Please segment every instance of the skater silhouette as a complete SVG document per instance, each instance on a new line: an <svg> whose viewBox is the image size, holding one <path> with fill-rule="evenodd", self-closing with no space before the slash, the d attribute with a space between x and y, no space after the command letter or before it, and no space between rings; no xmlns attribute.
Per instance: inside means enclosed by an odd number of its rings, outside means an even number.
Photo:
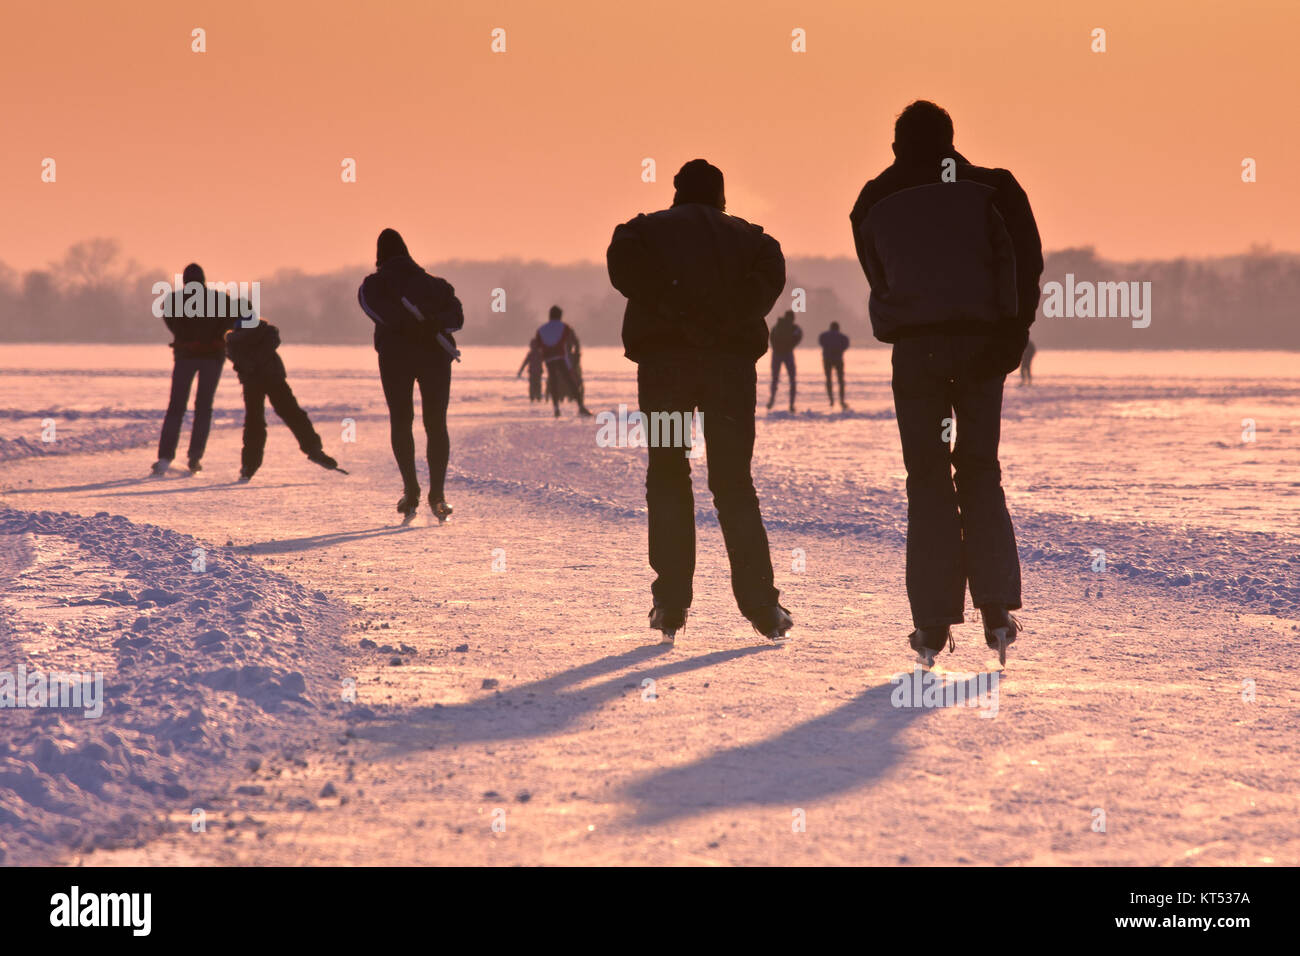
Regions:
<svg viewBox="0 0 1300 956"><path fill-rule="evenodd" d="M157 459L151 474L162 475L167 471L176 454L180 431L194 380L198 380L193 421L187 456L189 472L199 472L210 431L214 399L225 359L224 334L238 318L238 309L234 301L224 292L217 289L207 290L203 269L192 262L184 268L182 279L185 286L168 297L164 305L164 322L173 335L171 346L174 360L169 400L159 440Z"/></svg>
<svg viewBox="0 0 1300 956"><path fill-rule="evenodd" d="M245 413L240 481L250 481L262 464L267 434L264 405L267 401L292 432L304 454L313 462L327 469L340 470L336 461L322 450L322 442L288 384L286 369L277 350L281 340L278 328L259 317L237 321L225 334L226 349L243 389ZM246 305L246 314L252 312Z"/></svg>
<svg viewBox="0 0 1300 956"><path fill-rule="evenodd" d="M453 512L445 500L445 477L449 459L450 443L446 420L449 401L452 361L459 357L452 334L463 327L463 308L448 281L429 275L411 257L398 231L384 228L377 240L376 271L365 278L358 292L359 305L374 323L374 339L383 391L389 411L391 447L403 481L403 492L396 509L409 519L419 510L420 490L415 464L414 421L414 389L418 382L421 398L430 486L428 500L436 518L443 521Z"/></svg>
<svg viewBox="0 0 1300 956"><path fill-rule="evenodd" d="M963 622L966 587L981 613L987 643L1005 663L1006 645L1014 640L1019 625L1007 612L1021 607L1021 578L1014 533L1001 486L998 451L1004 379L1021 361L1037 306L1043 261L1038 230L1026 195L1009 171L974 166L955 150L950 114L931 102L917 100L897 117L893 147L896 161L864 187L850 215L858 256L871 288L869 311L875 337L893 345L893 393L907 479L908 511L906 584L915 628L908 641L926 666L946 643L953 648L949 626Z"/></svg>
<svg viewBox="0 0 1300 956"><path fill-rule="evenodd" d="M833 409L834 403L834 394L832 388L832 373L836 373L838 377L839 396L841 409L846 410L844 398L845 389L844 380L844 354L849 346L849 338L842 333L838 322L832 322L829 329L819 336L819 344L822 350L828 400Z"/></svg>
<svg viewBox="0 0 1300 956"><path fill-rule="evenodd" d="M516 377L520 378L526 366L529 373L529 397L530 403L543 401L542 382L542 376L544 363L540 346L535 339L530 343L529 350L520 366Z"/></svg>
<svg viewBox="0 0 1300 956"><path fill-rule="evenodd" d="M1021 383L1027 386L1032 384L1032 362L1037 350L1032 340L1027 340L1025 349L1020 363Z"/></svg>
<svg viewBox="0 0 1300 956"><path fill-rule="evenodd" d="M771 388L767 407L769 411L774 405L778 389L780 373L782 366L786 367L789 383L789 409L792 414L795 410L796 390L796 378L794 350L802 340L802 330L795 322L795 312L788 310L777 321L770 333L772 355L771 360Z"/></svg>
<svg viewBox="0 0 1300 956"><path fill-rule="evenodd" d="M726 213L723 174L699 158L686 163L674 178L675 194L671 208L640 216L616 228L606 255L611 284L628 299L621 333L627 357L638 364L638 405L653 427L654 416L671 415L688 424L694 409L700 412L708 459L708 478L731 567L733 593L741 612L763 636L780 641L792 625L790 614L778 601L767 538L750 470L755 437L756 363L768 347L765 319L785 285L785 263L779 244L759 227ZM650 624L670 643L683 624L691 603L695 559L695 518L689 459L684 448L650 438L646 484L650 563L655 573Z"/></svg>
<svg viewBox="0 0 1300 956"><path fill-rule="evenodd" d="M560 402L568 397L575 400L580 416L591 416L591 412L586 408L579 370L580 348L575 331L562 319L563 311L557 304L549 309L548 321L539 328L532 342L532 347L540 351L547 372L547 390L554 407L554 417L560 417Z"/></svg>

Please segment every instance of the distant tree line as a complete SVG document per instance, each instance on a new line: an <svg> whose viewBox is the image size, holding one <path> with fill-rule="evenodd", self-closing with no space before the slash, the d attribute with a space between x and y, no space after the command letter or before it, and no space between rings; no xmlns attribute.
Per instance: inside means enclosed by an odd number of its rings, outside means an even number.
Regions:
<svg viewBox="0 0 1300 956"><path fill-rule="evenodd" d="M1039 346L1061 348L1300 348L1300 255L1258 247L1232 257L1121 262L1101 259L1090 246L1047 254L1043 282L1099 282L1151 283L1151 324L1139 329L1123 318L1045 317L1041 313L1032 333ZM115 239L93 239L75 243L57 263L20 273L0 262L0 341L137 343L166 341L167 331L151 311L154 282L170 282L186 263L179 260L169 269L148 269L125 257ZM437 261L423 265L452 282L467 309L463 344L525 345L551 305L559 304L585 345L618 345L624 300L609 285L602 263L555 265L538 261ZM287 269L265 277L222 274L218 263L204 263L212 280L260 282L262 314L286 330L291 343L360 344L370 341L371 324L356 304L356 288L369 269L364 264L316 275ZM787 287L773 314L791 307L795 289L803 289L805 310L799 317L807 346L834 320L860 346L872 342L867 312L868 287L854 258L790 258Z"/></svg>

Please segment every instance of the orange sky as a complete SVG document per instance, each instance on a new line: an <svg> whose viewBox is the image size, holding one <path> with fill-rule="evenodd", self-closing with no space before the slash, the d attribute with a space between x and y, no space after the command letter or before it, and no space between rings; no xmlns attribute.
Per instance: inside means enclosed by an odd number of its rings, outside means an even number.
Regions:
<svg viewBox="0 0 1300 956"><path fill-rule="evenodd" d="M893 117L911 98L933 98L953 113L959 147L973 162L1011 167L1030 194L1048 249L1092 243L1108 258L1238 253L1256 242L1300 250L1300 130L1294 102L1300 87L1300 3L1295 0L998 0L917 0L912 3L562 0L515 2L189 2L142 0L121 4L45 2L8 5L0 38L0 96L5 124L0 158L0 260L20 269L44 265L78 239L110 235L143 264L171 269L197 258L214 278L255 278L284 266L316 271L369 261L381 226L401 229L417 259L524 257L560 262L601 259L614 223L670 202L672 173L687 159L704 155L727 173L729 211L764 224L790 255L853 255L846 214L863 182L888 163ZM1239 165L1246 155L1258 160L1259 183L1242 184ZM640 182L642 157L657 159L658 183ZM342 158L358 160L358 183L340 182ZM1089 33L1107 29L1109 52L1092 54ZM190 53L190 30L207 30L207 53ZM507 29L507 53L489 51L493 27ZM807 30L808 53L791 53L790 32ZM45 156L57 160L57 183L39 181Z"/></svg>

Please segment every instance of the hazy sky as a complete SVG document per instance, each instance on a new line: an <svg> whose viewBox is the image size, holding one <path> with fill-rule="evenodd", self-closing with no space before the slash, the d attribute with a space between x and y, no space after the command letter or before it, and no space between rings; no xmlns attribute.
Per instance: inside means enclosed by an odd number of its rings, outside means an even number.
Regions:
<svg viewBox="0 0 1300 956"><path fill-rule="evenodd" d="M672 175L683 161L703 155L724 169L730 211L763 224L791 255L853 255L847 214L862 184L889 162L893 118L912 98L934 98L954 115L958 147L974 162L1011 168L1029 192L1048 249L1094 243L1103 256L1120 258L1233 253L1259 242L1300 250L1300 129L1294 103L1300 84L1298 0L998 0L920 0L910 3L726 0L308 3L135 1L129 4L44 2L7 5L0 45L0 94L5 120L0 158L0 259L21 269L46 264L77 239L110 235L143 264L171 269L197 258L214 278L255 278L283 266L318 271L371 260L380 228L398 227L419 259L522 257L562 262L601 259L614 223L670 203ZM1258 160L1258 183L1241 182L1242 158ZM357 160L357 183L340 182L344 157ZM1090 32L1106 29L1108 52L1092 53ZM658 183L640 181L645 157L656 159ZM56 159L57 182L40 182L44 157ZM207 53L190 52L195 27L206 29ZM806 30L807 53L790 50L794 28ZM490 51L495 27L506 30L506 53Z"/></svg>

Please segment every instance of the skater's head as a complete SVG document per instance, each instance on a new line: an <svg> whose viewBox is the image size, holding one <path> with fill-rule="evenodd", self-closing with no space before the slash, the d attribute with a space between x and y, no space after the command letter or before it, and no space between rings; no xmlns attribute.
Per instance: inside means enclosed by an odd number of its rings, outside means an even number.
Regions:
<svg viewBox="0 0 1300 956"><path fill-rule="evenodd" d="M182 278L185 285L192 283L196 283L200 285L205 285L205 275L201 266L195 263L191 263L184 268Z"/></svg>
<svg viewBox="0 0 1300 956"><path fill-rule="evenodd" d="M376 265L381 266L390 259L397 257L409 257L409 253L403 239L395 229L386 228L378 235Z"/></svg>
<svg viewBox="0 0 1300 956"><path fill-rule="evenodd" d="M830 332L840 332L840 327L838 321L833 321L830 325Z"/></svg>
<svg viewBox="0 0 1300 956"><path fill-rule="evenodd" d="M898 159L908 161L924 161L939 158L953 149L954 129L951 117L943 108L930 101L917 100L906 107L896 118L893 147L894 154Z"/></svg>
<svg viewBox="0 0 1300 956"><path fill-rule="evenodd" d="M563 313L562 309L558 305L554 305L549 309L548 318L553 321L561 320Z"/></svg>
<svg viewBox="0 0 1300 956"><path fill-rule="evenodd" d="M701 203L713 206L720 210L725 210L724 178L721 170L702 159L694 159L683 165L673 180L675 191L673 202L674 207L686 203Z"/></svg>

